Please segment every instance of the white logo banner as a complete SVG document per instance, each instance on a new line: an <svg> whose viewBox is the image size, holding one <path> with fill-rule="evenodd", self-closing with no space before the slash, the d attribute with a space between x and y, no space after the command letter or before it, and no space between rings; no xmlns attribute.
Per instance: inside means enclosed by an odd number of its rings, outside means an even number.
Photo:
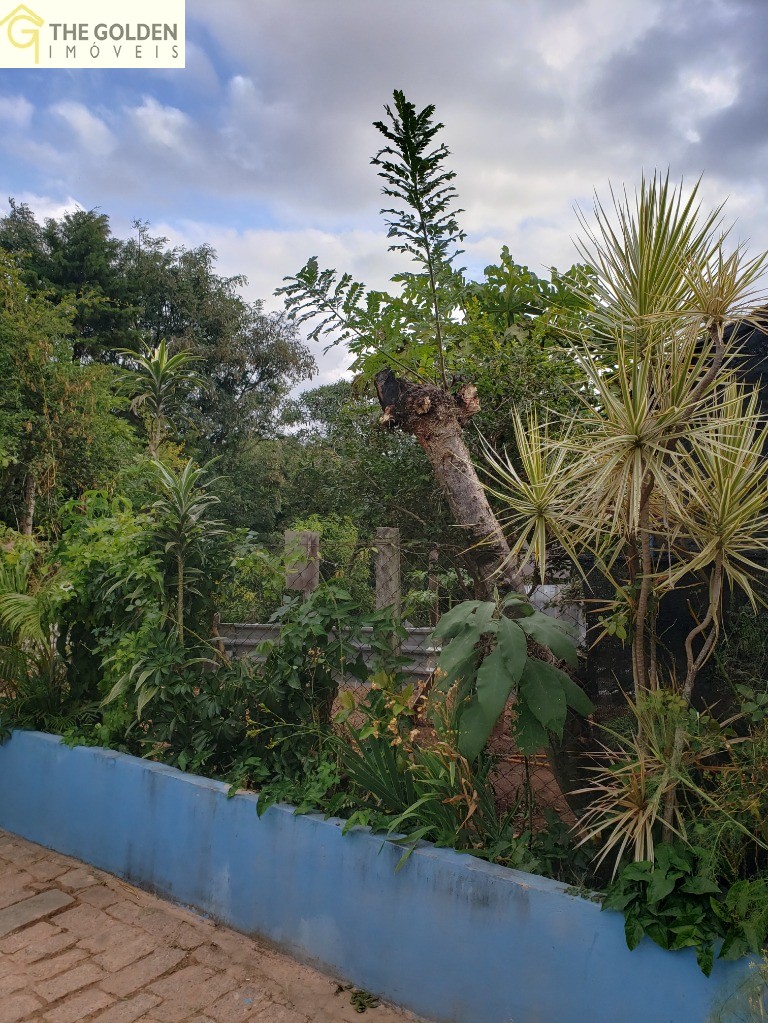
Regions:
<svg viewBox="0 0 768 1023"><path fill-rule="evenodd" d="M0 67L26 69L37 68L185 68L185 0L30 0L30 5L0 0Z"/></svg>

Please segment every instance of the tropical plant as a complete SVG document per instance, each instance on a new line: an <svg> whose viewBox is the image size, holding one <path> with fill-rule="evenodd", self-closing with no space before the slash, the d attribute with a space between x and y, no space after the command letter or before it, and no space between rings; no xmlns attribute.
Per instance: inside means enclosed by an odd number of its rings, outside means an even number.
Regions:
<svg viewBox="0 0 768 1023"><path fill-rule="evenodd" d="M199 593L194 583L202 576L206 559L210 557L212 542L224 533L220 523L209 517L211 508L220 503L218 497L207 491L213 480L205 480L206 467L195 466L191 458L178 473L157 460L153 463L162 496L153 504L156 535L162 544L165 554L171 556L175 564L176 608L176 623L179 642L183 645L185 636L185 601L190 593Z"/></svg>
<svg viewBox="0 0 768 1023"><path fill-rule="evenodd" d="M691 830L693 842L709 848L717 861L720 874L730 882L764 874L768 865L768 801L764 781L768 767L768 730L765 717L754 722L755 709L749 710L750 699L742 705L740 725L748 723L749 729L741 742L733 748L731 757L713 777L714 784L709 790L713 802L702 805Z"/></svg>
<svg viewBox="0 0 768 1023"><path fill-rule="evenodd" d="M517 432L527 436L519 451L520 470L507 457L488 454L489 488L507 507L509 520L520 537L514 550L543 565L548 539L558 543L580 564L587 553L617 593L604 618L607 631L629 633L636 700L663 685L664 669L654 626L660 601L674 589L704 581L703 607L695 615L679 656L685 659L680 690L686 705L691 699L698 674L713 652L719 633L725 589L740 589L754 606L757 599L758 552L768 552L768 518L762 497L768 482L768 465L763 454L768 434L755 394L739 381L739 345L732 327L752 315L759 292L755 289L767 257L747 258L741 246L728 253L718 210L702 215L695 186L689 195L656 176L642 182L635 199L614 196L614 219L597 201L595 229L588 228L579 250L592 269L588 292L575 285L576 294L592 306L583 314L588 338L570 337L573 356L581 363L587 380L581 411L562 440L553 440L548 428L529 433L520 419ZM663 813L668 839L672 834L676 784L668 790ZM672 769L677 774L685 740L682 729L676 737Z"/></svg>
<svg viewBox="0 0 768 1023"><path fill-rule="evenodd" d="M125 388L132 394L131 409L135 412L144 411L146 418L149 456L154 459L158 458L162 443L168 437L173 420L180 414L184 395L191 390L205 388L206 382L194 368L195 364L201 362L200 357L185 351L170 354L166 340L162 338L156 348L144 343L143 350L140 354L126 348L120 353L134 364L132 368L123 371Z"/></svg>
<svg viewBox="0 0 768 1023"><path fill-rule="evenodd" d="M625 933L628 947L633 950L645 934L668 951L694 947L701 971L708 977L712 970L716 943L723 939L717 957L728 960L750 953L760 955L768 938L768 882L762 879L738 882L724 892L708 870L708 850L664 843L657 846L654 860L645 860L625 866L603 900L603 909L623 911L625 915Z"/></svg>
<svg viewBox="0 0 768 1023"><path fill-rule="evenodd" d="M442 724L440 736L426 741L421 729L414 724L421 696L412 684L404 687L400 678L382 673L375 676L363 701L342 697L342 707L334 719L341 732L337 745L344 773L352 785L353 800L346 796L346 805L357 806L344 828L363 823L385 832L406 848L397 869L403 866L418 842L426 839L438 845L456 848L515 868L531 871L537 869L537 860L530 852L530 835L521 830L519 805L501 813L497 808L490 777L494 759L488 756L472 762L460 753L451 724L454 717L453 694L434 697L433 711Z"/></svg>
<svg viewBox="0 0 768 1023"><path fill-rule="evenodd" d="M725 818L745 837L755 838L745 825L729 814L725 801L717 798L717 779L722 771L730 771L735 748L743 741L733 730L734 718L719 723L710 713L700 713L690 707L681 695L667 690L644 694L638 702L628 702L635 726L624 735L606 726L601 726L609 742L594 757L604 765L592 768L594 781L578 793L592 796L591 802L578 824L582 844L600 840L601 845L596 856L599 863L614 855L614 876L626 853L631 852L635 861L653 860L658 828L666 809L670 792L681 789L687 803L675 802L673 819L666 821L665 832L672 832L676 840L689 841L692 823L703 814L714 813L722 823Z"/></svg>
<svg viewBox="0 0 768 1023"><path fill-rule="evenodd" d="M721 894L720 886L701 870L695 851L665 843L657 846L655 860L643 860L626 866L603 900L602 910L617 910L625 913L625 934L628 947L633 950L645 934L667 951L691 947L695 949L700 968L708 977L713 967L715 941L723 935L720 921L712 907L713 897Z"/></svg>
<svg viewBox="0 0 768 1023"><path fill-rule="evenodd" d="M57 648L57 620L61 607L69 598L69 584L63 571L51 571L35 566L29 558L11 562L0 557L0 689L11 696L23 680L33 677L43 679L48 687L55 687L63 682L63 663Z"/></svg>
<svg viewBox="0 0 768 1023"><path fill-rule="evenodd" d="M64 531L51 553L51 560L61 565L71 585L68 602L62 607L59 617L59 647L66 651L67 669L71 683L85 687L95 701L102 698L115 681L111 671L112 661L108 660L127 635L132 637L150 622L164 621L168 615L164 570L150 515L135 510L125 498L113 497L102 491L91 491L61 507L60 517Z"/></svg>
<svg viewBox="0 0 768 1023"><path fill-rule="evenodd" d="M434 633L434 640L443 644L436 673L435 690L446 693L456 686L458 747L462 755L472 761L480 754L511 696L515 696L514 733L518 747L525 754L533 753L548 745L550 731L561 737L569 706L585 716L591 713L592 705L581 688L551 660L563 660L576 667L577 649L564 623L533 608L525 597L511 593L498 602L464 601L443 616ZM551 655L549 661L528 652L529 640Z"/></svg>
<svg viewBox="0 0 768 1023"><path fill-rule="evenodd" d="M726 257L718 210L702 217L694 188L687 199L664 179L643 180L633 206L630 199L616 200L617 229L599 202L596 206L597 227L580 246L595 272L590 281L594 304L588 316L590 347L576 339L571 340L574 357L582 363L587 380L582 413L564 441L552 440L547 429L529 433L521 420L517 430L528 437L520 451L521 473L506 458L490 456L491 475L529 557L542 561L545 533L570 551L588 551L618 590L616 606L631 611L635 691L657 687L660 671L652 625L655 605L667 592L701 571L709 575L709 602L686 642L685 698L689 699L697 674L711 653L717 635L724 584L741 588L754 601L755 551L768 548L768 524L759 497L768 469L761 458L767 434L754 395L738 383L739 345L727 328L748 315L765 257L747 260L741 249Z"/></svg>
<svg viewBox="0 0 768 1023"><path fill-rule="evenodd" d="M270 617L270 622L279 625L279 638L261 643L260 654L265 657L263 671L265 709L281 723L327 725L330 721L332 708L340 687L363 683L378 666L397 663L390 644L393 634L403 636L402 631L393 620L389 610L361 613L359 606L344 587L334 581L323 582L305 601L296 596L286 602ZM367 665L360 648L364 644L371 648L373 664Z"/></svg>

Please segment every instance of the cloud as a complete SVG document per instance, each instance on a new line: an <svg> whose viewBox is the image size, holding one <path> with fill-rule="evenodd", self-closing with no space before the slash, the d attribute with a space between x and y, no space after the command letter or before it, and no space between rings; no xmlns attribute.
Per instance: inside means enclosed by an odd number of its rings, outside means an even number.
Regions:
<svg viewBox="0 0 768 1023"><path fill-rule="evenodd" d="M730 195L729 208L757 248L768 247L768 205L763 170L768 153L768 70L762 57L768 47L768 4L763 0L585 0L481 0L468 17L466 0L325 0L308 4L306 0L186 0L191 42L189 70L91 77L82 72L55 78L58 101L50 111L34 77L0 79L8 100L0 100L8 185L65 200L71 195L110 214L115 225L129 225L133 216L153 221L153 229L185 244L212 243L220 254L222 272L250 276L249 296L267 298L285 275L296 271L311 254L378 287L402 264L387 252L380 181L369 161L382 142L373 124L396 87L421 107L434 102L451 155L467 241L463 263L476 275L508 244L515 259L544 274L549 266L567 267L574 260L575 204L590 210L594 188L605 198L608 183L633 185L656 167L692 182L704 171L703 197L715 205Z"/></svg>
<svg viewBox="0 0 768 1023"><path fill-rule="evenodd" d="M0 185L0 195L11 195L17 202L25 204L33 211L40 222L48 218L59 219L68 213L84 208L76 199L70 196L63 200L54 199L50 196L24 191L15 193L10 186ZM9 208L4 203L0 203L0 215L4 216L9 212Z"/></svg>
<svg viewBox="0 0 768 1023"><path fill-rule="evenodd" d="M11 124L19 128L27 128L31 121L35 107L24 96L16 95L14 96L0 96L0 120Z"/></svg>
<svg viewBox="0 0 768 1023"><path fill-rule="evenodd" d="M116 142L111 132L105 123L81 103L69 101L63 101L51 107L51 112L56 116L62 119L75 134L82 148L91 156L103 157L110 153L115 147Z"/></svg>
<svg viewBox="0 0 768 1023"><path fill-rule="evenodd" d="M188 154L190 137L193 133L193 124L190 118L181 110L175 107L162 105L153 96L145 96L141 105L129 110L129 116L134 122L139 138L171 151L177 156Z"/></svg>

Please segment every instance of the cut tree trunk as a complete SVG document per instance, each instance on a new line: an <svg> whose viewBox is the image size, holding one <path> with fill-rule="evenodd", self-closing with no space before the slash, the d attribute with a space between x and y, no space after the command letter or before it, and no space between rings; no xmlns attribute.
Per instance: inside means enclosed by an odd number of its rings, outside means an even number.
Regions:
<svg viewBox="0 0 768 1023"><path fill-rule="evenodd" d="M465 384L453 395L434 385L409 383L398 378L388 367L375 375L375 386L383 412L381 422L413 435L423 449L444 492L456 524L467 533L468 549L465 556L472 573L477 599L492 599L495 587L502 592L525 589L525 580L512 562L509 546L497 519L490 506L463 436L463 426L481 409L474 385Z"/></svg>
<svg viewBox="0 0 768 1023"><path fill-rule="evenodd" d="M510 549L499 523L490 506L463 436L463 427L480 409L476 388L466 383L453 394L433 385L414 384L398 379L390 368L376 374L374 380L382 412L381 422L413 435L423 449L446 496L456 524L465 530L468 540L464 559L473 577L476 597L483 600L494 599L494 590L526 592L531 581L521 573L511 557ZM577 776L577 765L572 761L575 750L570 743L560 742L548 751L549 761L566 802L571 803L572 779ZM496 739L506 731L503 714L494 730ZM580 807L571 806L577 814Z"/></svg>

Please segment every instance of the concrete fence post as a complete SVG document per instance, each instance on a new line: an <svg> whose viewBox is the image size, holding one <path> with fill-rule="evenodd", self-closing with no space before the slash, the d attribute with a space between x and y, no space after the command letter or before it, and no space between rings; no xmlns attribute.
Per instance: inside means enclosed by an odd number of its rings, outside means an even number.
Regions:
<svg viewBox="0 0 768 1023"><path fill-rule="evenodd" d="M375 605L377 610L391 609L394 621L399 624L402 614L401 560L400 553L400 529L389 527L380 527L376 529L375 544ZM393 632L391 639L392 650L396 652L399 648L398 636Z"/></svg>
<svg viewBox="0 0 768 1023"><path fill-rule="evenodd" d="M285 584L287 589L300 591L305 599L318 587L320 578L320 538L318 532L307 530L285 530L285 559L286 563Z"/></svg>
<svg viewBox="0 0 768 1023"><path fill-rule="evenodd" d="M380 527L376 529L375 544L375 565L376 609L393 608L394 614L398 619L401 615L402 605L400 549L400 532L398 528Z"/></svg>

